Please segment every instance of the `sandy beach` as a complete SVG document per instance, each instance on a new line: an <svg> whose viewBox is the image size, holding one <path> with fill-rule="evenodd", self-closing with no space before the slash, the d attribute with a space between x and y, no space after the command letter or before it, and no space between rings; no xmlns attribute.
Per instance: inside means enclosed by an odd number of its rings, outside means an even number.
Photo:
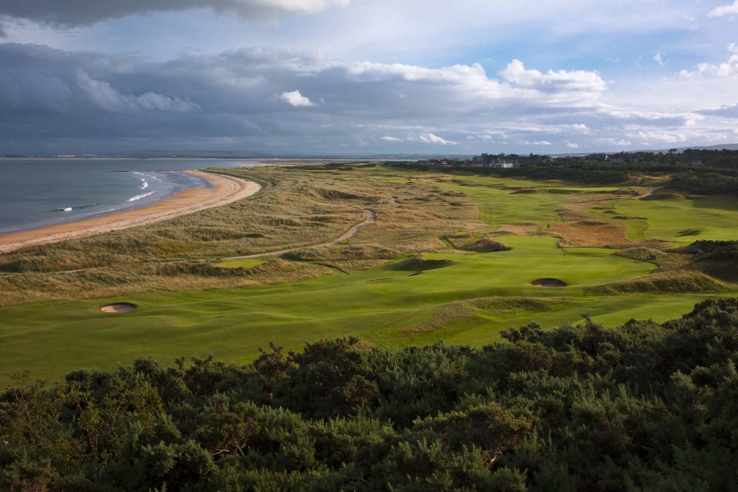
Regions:
<svg viewBox="0 0 738 492"><path fill-rule="evenodd" d="M181 171L207 180L213 184L214 188L196 188L184 190L150 206L123 211L86 219L78 221L0 235L0 253L8 252L24 247L45 244L153 223L181 216L209 208L226 205L257 193L262 187L256 183L233 177L199 171Z"/></svg>

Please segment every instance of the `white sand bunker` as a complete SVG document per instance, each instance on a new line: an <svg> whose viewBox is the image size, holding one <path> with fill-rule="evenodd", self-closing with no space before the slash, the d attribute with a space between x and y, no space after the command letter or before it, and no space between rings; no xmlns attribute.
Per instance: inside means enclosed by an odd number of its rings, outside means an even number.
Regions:
<svg viewBox="0 0 738 492"><path fill-rule="evenodd" d="M123 303L116 303L112 304L104 305L100 307L100 311L107 313L124 313L132 311L138 307L136 304L130 303L125 302Z"/></svg>

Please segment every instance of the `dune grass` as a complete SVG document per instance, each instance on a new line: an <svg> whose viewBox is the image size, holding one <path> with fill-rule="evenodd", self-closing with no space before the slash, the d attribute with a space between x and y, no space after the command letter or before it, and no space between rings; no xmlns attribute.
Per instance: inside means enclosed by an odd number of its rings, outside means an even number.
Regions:
<svg viewBox="0 0 738 492"><path fill-rule="evenodd" d="M438 237L452 229L480 228L474 203L463 195L447 195L427 183L387 184L368 179L340 180L346 173L335 171L310 171L288 168L284 169L227 169L227 173L261 182L265 188L257 195L224 207L206 210L165 222L17 251L0 257L0 306L43 300L119 295L158 290L196 290L293 281L333 274L332 267L314 263L287 262L270 259L262 266L243 271L218 263L219 258L247 255L299 247L305 259L330 260L333 266L343 270L369 268L405 253L444 246ZM334 240L365 219L366 208L374 210L379 220L347 243L328 248L311 249L315 245ZM402 204L398 206L391 203L394 196L401 197Z"/></svg>

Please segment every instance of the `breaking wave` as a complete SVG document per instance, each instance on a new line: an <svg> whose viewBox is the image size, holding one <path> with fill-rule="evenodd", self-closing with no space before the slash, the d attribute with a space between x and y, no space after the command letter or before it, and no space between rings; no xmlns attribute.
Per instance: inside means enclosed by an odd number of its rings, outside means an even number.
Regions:
<svg viewBox="0 0 738 492"><path fill-rule="evenodd" d="M97 205L93 203L93 204L82 205L78 206L68 207L53 209L50 211L55 212L69 212L73 210L77 210L95 207Z"/></svg>
<svg viewBox="0 0 738 492"><path fill-rule="evenodd" d="M154 194L157 191L153 191L151 192L142 194L132 197L127 200L129 202L137 201L141 199L145 198Z"/></svg>

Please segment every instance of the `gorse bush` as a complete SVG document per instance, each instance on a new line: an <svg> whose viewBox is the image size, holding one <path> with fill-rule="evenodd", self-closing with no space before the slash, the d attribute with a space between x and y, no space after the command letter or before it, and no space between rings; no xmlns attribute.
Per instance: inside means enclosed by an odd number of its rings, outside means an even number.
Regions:
<svg viewBox="0 0 738 492"><path fill-rule="evenodd" d="M172 368L148 358L113 371L81 370L68 374L63 382L48 387L23 375L0 398L0 490L176 491L181 490L406 490L411 491L480 490L501 491L737 490L738 458L738 299L704 301L682 318L661 324L634 320L615 328L602 327L585 315L584 323L546 331L534 323L503 333L507 342L479 349L441 344L395 350L374 347L354 338L309 343L302 353L285 353L274 344L249 365L224 364L210 359L178 360Z"/></svg>

